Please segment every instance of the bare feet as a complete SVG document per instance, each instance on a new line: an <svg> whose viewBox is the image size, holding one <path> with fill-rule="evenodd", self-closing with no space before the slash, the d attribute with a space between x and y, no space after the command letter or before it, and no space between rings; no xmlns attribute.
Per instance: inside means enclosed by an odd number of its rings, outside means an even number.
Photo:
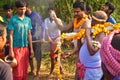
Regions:
<svg viewBox="0 0 120 80"><path fill-rule="evenodd" d="M39 77L40 76L35 76L33 80L40 80Z"/></svg>
<svg viewBox="0 0 120 80"><path fill-rule="evenodd" d="M27 74L31 75L35 76L35 75L34 71L32 71Z"/></svg>
<svg viewBox="0 0 120 80"><path fill-rule="evenodd" d="M52 73L47 76L50 78L54 77L54 76Z"/></svg>
<svg viewBox="0 0 120 80"><path fill-rule="evenodd" d="M40 74L40 72L38 70L36 73L36 76L39 76Z"/></svg>

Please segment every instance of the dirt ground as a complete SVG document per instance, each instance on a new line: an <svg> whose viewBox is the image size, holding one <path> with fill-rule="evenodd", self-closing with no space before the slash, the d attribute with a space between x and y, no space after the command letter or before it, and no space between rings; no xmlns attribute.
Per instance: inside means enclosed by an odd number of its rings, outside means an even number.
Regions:
<svg viewBox="0 0 120 80"><path fill-rule="evenodd" d="M59 80L55 78L57 77L56 76L54 72L52 77L49 77L50 65L50 60L48 50L49 52L49 45L47 44L43 44L42 47L42 58L41 69L39 77L35 77L34 75L29 75L28 73L28 79L26 80ZM74 80L74 69L75 71L74 67L76 66L72 66L76 64L72 63L74 59L73 57L73 59L69 58L65 60L62 60L63 65L64 69L63 73L64 71L64 74L62 76L63 79L61 80ZM36 63L34 58L34 66L36 66ZM30 72L30 68L29 67L28 72Z"/></svg>
<svg viewBox="0 0 120 80"><path fill-rule="evenodd" d="M26 80L56 80L58 79L54 76L52 77L48 77L48 73L44 72L42 72L39 77L33 76L32 75L28 75L28 79ZM66 74L64 75L62 80L74 80L74 76L72 75L68 75ZM65 75L66 75L66 76L65 77Z"/></svg>
<svg viewBox="0 0 120 80"><path fill-rule="evenodd" d="M26 80L57 80L56 76L53 72L53 76L51 77L49 77L49 72L47 71L43 68L41 68L41 71L39 77L33 76L35 75L29 75L28 73L28 79ZM66 73L65 73L61 76L63 76L63 79L61 80L74 80L74 74Z"/></svg>

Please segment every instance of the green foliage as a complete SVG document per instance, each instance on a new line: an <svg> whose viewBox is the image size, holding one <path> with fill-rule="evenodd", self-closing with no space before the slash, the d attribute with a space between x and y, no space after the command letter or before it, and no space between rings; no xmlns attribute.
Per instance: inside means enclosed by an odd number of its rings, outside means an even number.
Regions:
<svg viewBox="0 0 120 80"><path fill-rule="evenodd" d="M42 5L41 0L28 0L28 1L30 5L32 10L37 12L43 17L41 18L45 18L46 14L46 8L45 4L43 4Z"/></svg>
<svg viewBox="0 0 120 80"><path fill-rule="evenodd" d="M2 6L7 3L12 4L13 4L14 0L0 0L0 6Z"/></svg>
<svg viewBox="0 0 120 80"><path fill-rule="evenodd" d="M49 2L52 1L50 2L54 1L54 3L53 3L56 9L57 15L57 16L63 20L63 21L68 22L72 19L73 19L73 7L72 7L74 2L78 0L49 0L48 1L46 0L47 2L40 0L25 0L29 2L30 2L31 6L33 10L40 13L43 17L44 19L47 15L46 10L47 8L49 5ZM91 5L93 8L93 12L102 8L100 7L103 6L105 2L109 1L113 3L114 5L115 3L116 8L115 12L111 15L117 20L115 21L120 22L120 15L119 17L120 13L120 1L118 0L79 0L82 1L86 2L86 3ZM14 2L17 0L0 0L0 14L3 14L2 7L4 4L8 3L14 5ZM41 3L44 2L44 4ZM47 5L48 5L47 7L46 5Z"/></svg>
<svg viewBox="0 0 120 80"><path fill-rule="evenodd" d="M119 17L120 13L120 4L119 6L120 2L117 0L84 0L84 1L92 6L93 10L93 12L97 10L100 10L105 3L105 2L109 2L108 1L113 3L114 4L115 4L116 9L112 15L118 23L119 21L120 23L120 15Z"/></svg>
<svg viewBox="0 0 120 80"><path fill-rule="evenodd" d="M55 0L54 4L56 9L57 16L59 17L66 22L69 22L73 17L73 10L72 5L73 7L73 2L75 2L75 0Z"/></svg>
<svg viewBox="0 0 120 80"><path fill-rule="evenodd" d="M3 15L3 5L5 4L9 4L14 5L14 0L0 0L0 15Z"/></svg>
<svg viewBox="0 0 120 80"><path fill-rule="evenodd" d="M57 11L55 11L59 14L57 14L63 21L68 22L73 18L73 10L72 6L75 1L76 1L78 0L55 0L54 5L55 3L55 7ZM119 17L120 13L120 4L119 6L120 2L119 0L79 0L79 1L83 1L92 6L93 10L93 12L101 9L102 7L105 3L106 2L108 1L113 3L114 5L115 3L116 9L112 15L116 20L118 22L120 22L120 15Z"/></svg>

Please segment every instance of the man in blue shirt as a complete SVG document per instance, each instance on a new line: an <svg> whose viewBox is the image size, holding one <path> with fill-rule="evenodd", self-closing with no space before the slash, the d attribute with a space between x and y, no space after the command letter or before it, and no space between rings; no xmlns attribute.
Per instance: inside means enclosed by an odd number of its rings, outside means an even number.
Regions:
<svg viewBox="0 0 120 80"><path fill-rule="evenodd" d="M106 2L104 6L102 8L103 11L106 12L106 13L108 17L107 22L111 22L112 24L116 24L116 23L115 19L110 15L114 12L115 8L115 6L110 2Z"/></svg>
<svg viewBox="0 0 120 80"><path fill-rule="evenodd" d="M35 53L35 55L34 55L36 59L37 63L37 68L36 75L39 76L41 61L41 57L42 59L41 52L41 41L44 41L45 31L45 26L43 21L40 15L37 13L33 11L31 11L29 3L27 3L26 16L27 16L31 19L32 27L31 31L32 35L32 39L33 49ZM30 74L34 74L34 71L33 60L31 57L30 62L30 66L31 70Z"/></svg>

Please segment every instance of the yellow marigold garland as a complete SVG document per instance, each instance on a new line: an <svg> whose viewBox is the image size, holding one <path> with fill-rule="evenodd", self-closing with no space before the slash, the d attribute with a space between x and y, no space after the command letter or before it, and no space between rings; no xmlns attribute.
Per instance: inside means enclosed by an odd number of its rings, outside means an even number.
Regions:
<svg viewBox="0 0 120 80"><path fill-rule="evenodd" d="M84 33L85 33L85 29L80 29L80 31L79 32L75 34L76 33L71 34L73 33L64 33L61 35L62 39L70 40L75 39L81 39L79 38L83 37ZM79 19L75 18L74 21L74 29L78 29L82 24L88 16L89 15L85 15L79 22L77 20ZM66 36L67 34L67 38ZM69 35L71 36L68 36Z"/></svg>
<svg viewBox="0 0 120 80"><path fill-rule="evenodd" d="M67 37L65 37L65 36L71 33L63 33L61 36L63 40L65 38L67 40L78 39L82 38L85 33L85 29L83 28L81 29L79 29L81 30L77 33Z"/></svg>
<svg viewBox="0 0 120 80"><path fill-rule="evenodd" d="M97 24L94 26L92 26L92 34L93 32L92 37L95 38L96 36L97 35L102 32L104 32L108 34L110 33L110 30L106 28L109 26L112 27L114 25L112 23L108 22L107 22L103 24Z"/></svg>
<svg viewBox="0 0 120 80"><path fill-rule="evenodd" d="M109 23L111 22L107 22L103 24L96 24L94 27L93 25L91 29L92 35L92 37L95 38L96 36L97 35L102 32L104 32L108 34L111 32L111 31L120 29L120 23L115 24ZM64 33L61 35L62 39L70 40L74 39L78 39L82 38L85 33L85 29L83 28L82 27L78 33L73 32L69 33Z"/></svg>
<svg viewBox="0 0 120 80"><path fill-rule="evenodd" d="M88 16L86 14L78 23L78 19L76 17L74 20L74 28L77 29L79 28Z"/></svg>
<svg viewBox="0 0 120 80"><path fill-rule="evenodd" d="M57 57L55 63L55 69L57 77L59 80L62 80L62 76L60 72L60 63L59 65L58 61L60 58L61 57Z"/></svg>
<svg viewBox="0 0 120 80"><path fill-rule="evenodd" d="M62 80L62 76L60 72L60 64L59 63L60 57L62 53L61 46L61 42L57 42L57 44L56 48L54 52L54 53L59 56L54 57L55 59L55 63L54 61L55 65L55 71L58 79L61 80Z"/></svg>
<svg viewBox="0 0 120 80"><path fill-rule="evenodd" d="M113 26L114 30L116 30L120 29L120 23L118 23Z"/></svg>

